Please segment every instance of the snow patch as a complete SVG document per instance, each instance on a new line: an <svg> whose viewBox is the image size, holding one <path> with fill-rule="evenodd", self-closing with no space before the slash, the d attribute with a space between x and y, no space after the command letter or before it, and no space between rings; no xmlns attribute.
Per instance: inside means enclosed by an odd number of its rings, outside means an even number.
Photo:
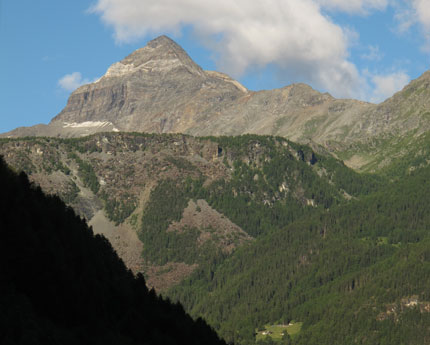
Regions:
<svg viewBox="0 0 430 345"><path fill-rule="evenodd" d="M110 66L107 71L105 75L105 77L115 77L124 75L129 73L133 73L136 69L136 67L132 64L124 64L120 62L117 62Z"/></svg>
<svg viewBox="0 0 430 345"><path fill-rule="evenodd" d="M87 128L100 127L113 126L113 124L111 122L107 121L87 121L80 123L75 123L77 122L72 123L64 122L63 124L63 128Z"/></svg>

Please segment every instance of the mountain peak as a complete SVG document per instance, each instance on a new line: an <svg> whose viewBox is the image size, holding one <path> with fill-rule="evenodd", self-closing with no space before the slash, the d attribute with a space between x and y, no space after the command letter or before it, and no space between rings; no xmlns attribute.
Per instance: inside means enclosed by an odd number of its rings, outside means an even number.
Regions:
<svg viewBox="0 0 430 345"><path fill-rule="evenodd" d="M147 46L149 46L153 48L161 46L168 46L174 48L178 48L181 50L183 49L173 40L167 36L166 35L162 35L158 37L154 39L153 39L147 43Z"/></svg>
<svg viewBox="0 0 430 345"><path fill-rule="evenodd" d="M150 57L152 58L171 57L175 56L184 58L187 57L190 59L185 51L174 41L168 37L164 35L162 35L148 42L146 46L138 49L129 55L120 62L127 64L132 63L136 66L140 65L142 61Z"/></svg>
<svg viewBox="0 0 430 345"><path fill-rule="evenodd" d="M108 77L114 77L121 76L139 71L162 73L163 74L179 68L185 69L192 74L203 75L203 71L188 55L178 44L168 37L164 35L149 41L145 47L138 49L119 62L112 65L108 70L105 76Z"/></svg>

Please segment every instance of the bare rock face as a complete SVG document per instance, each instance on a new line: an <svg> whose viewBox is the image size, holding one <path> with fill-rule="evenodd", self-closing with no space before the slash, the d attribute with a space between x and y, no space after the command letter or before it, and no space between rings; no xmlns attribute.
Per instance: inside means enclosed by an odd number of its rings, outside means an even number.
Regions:
<svg viewBox="0 0 430 345"><path fill-rule="evenodd" d="M121 61L112 65L101 79L94 83L82 86L71 95L65 109L52 120L51 124L69 124L90 122L110 122L117 129L123 131L168 132L185 132L196 120L197 114L209 111L213 113L218 106L217 101L222 100L234 100L246 94L247 90L238 83L223 75L214 73L207 73L194 63L181 47L164 35L150 42L146 47L139 49Z"/></svg>
<svg viewBox="0 0 430 345"><path fill-rule="evenodd" d="M99 81L81 87L72 94L65 109L53 119L49 127L65 128L68 132L59 129L60 135L73 136L86 129L85 135L89 131L88 127L93 123L92 131L109 130L151 132L160 133L185 133L199 136L204 135L238 135L246 133L282 135L301 142L312 140L319 142L330 139L336 140L354 120L360 112L369 107L366 103L350 100L337 100L328 94L321 94L305 84L295 84L284 88L267 91L252 92L225 74L212 71L205 71L195 64L182 48L165 36L161 36L119 62L113 64ZM70 128L77 128L81 128L72 133ZM101 123L105 124L103 128L99 127Z"/></svg>
<svg viewBox="0 0 430 345"><path fill-rule="evenodd" d="M128 267L136 273L146 271L149 286L162 290L178 283L193 272L199 265L172 261L165 265L160 265L145 261L142 257L143 244L138 237L144 212L151 199L151 191L163 180L185 180L187 176L195 179L203 177L208 185L217 180L230 180L231 172L218 155L219 148L218 143L205 139L200 139L182 135L158 136L124 133L101 133L81 140L86 143L81 147L78 140L65 141L57 138L31 138L4 140L0 141L0 155L17 171L25 170L31 181L40 186L47 194L57 194L81 216L85 218L96 233L103 234L109 241ZM199 246L218 236L217 245L223 253L231 254L234 249L251 240L250 236L226 217L215 211L205 201L199 201L197 206L192 201L196 215L185 212L183 223L176 225L175 229L180 232L186 231L189 224L203 232L194 245ZM127 215L121 215L121 220L112 218L114 213L119 215L118 211L107 212L106 205L111 205L113 210L129 209ZM92 189L88 183L88 171L92 171L93 180L98 187ZM217 229L212 234L208 230L209 225ZM195 209L198 205L202 208L198 213ZM82 172L85 165L87 173Z"/></svg>
<svg viewBox="0 0 430 345"><path fill-rule="evenodd" d="M143 48L137 50L121 61L113 64L102 78L95 82L81 87L72 93L64 110L53 119L50 124L18 129L2 136L30 136L34 135L70 137L86 135L102 131L131 131L165 133L186 133L196 135L235 135L247 133L283 135L298 140L321 137L337 135L332 129L331 123L349 123L354 116L369 105L362 102L347 100L337 100L327 94L321 94L305 84L297 84L270 91L252 92L228 76L218 72L202 70L187 54L182 48L166 36L161 36L151 41Z"/></svg>
<svg viewBox="0 0 430 345"><path fill-rule="evenodd" d="M412 133L416 136L430 130L430 72L426 73L391 98L378 105L355 100L337 99L326 93L321 93L304 84L295 84L278 89L254 92L249 90L225 74L212 71L205 71L195 63L180 46L166 36L161 36L151 41L144 47L137 50L119 62L113 64L102 78L95 82L81 87L72 93L64 110L53 119L50 124L17 129L8 133L0 134L0 137L44 136L75 137L89 135L97 132L128 131L156 133L184 133L196 136L256 134L279 135L298 142L314 145L318 144L341 157L351 166L359 168L373 160L376 165L387 152L374 151L375 143ZM362 148L367 144L368 154L357 153L357 147ZM389 142L384 147L392 147L394 142Z"/></svg>

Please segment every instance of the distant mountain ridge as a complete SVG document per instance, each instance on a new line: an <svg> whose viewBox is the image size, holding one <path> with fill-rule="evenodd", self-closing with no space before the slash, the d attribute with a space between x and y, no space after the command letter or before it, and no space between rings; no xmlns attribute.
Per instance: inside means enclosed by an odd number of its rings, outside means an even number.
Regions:
<svg viewBox="0 0 430 345"><path fill-rule="evenodd" d="M279 135L301 143L314 143L323 146L342 158L351 166L360 168L374 161L373 169L381 164L381 156L374 151L370 155L363 155L354 148L356 144L365 145L374 140L391 140L393 136L420 135L429 129L430 100L430 72L426 72L388 100L377 105L355 100L337 99L326 93L321 93L304 84L295 84L279 89L252 92L225 74L212 71L205 71L192 60L182 48L166 36L160 36L110 67L104 76L95 82L80 87L72 93L65 108L47 125L20 128L1 135L3 137L44 136L77 137L99 132L118 131L131 131L155 133L183 133L197 136L254 134Z"/></svg>

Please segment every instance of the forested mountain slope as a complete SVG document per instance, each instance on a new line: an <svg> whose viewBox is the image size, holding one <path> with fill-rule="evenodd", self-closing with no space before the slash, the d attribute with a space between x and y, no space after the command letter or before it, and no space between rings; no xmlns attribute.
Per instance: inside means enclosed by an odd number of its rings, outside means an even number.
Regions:
<svg viewBox="0 0 430 345"><path fill-rule="evenodd" d="M424 135L420 146L405 160L397 158L378 175L358 174L315 144L314 149L277 137L249 135L235 137L196 138L184 135L163 135L128 133L101 133L89 137L74 139L43 138L5 139L0 142L0 152L15 169L28 171L31 179L50 192L58 191L62 198L98 226L110 224L109 239L125 258L134 250L134 259L126 263L137 271L144 271L150 282L168 296L181 302L194 317L203 316L227 341L239 344L254 344L256 331L267 325L302 324L301 331L283 342L297 344L425 344L428 340L430 298L426 289L430 275L428 260L429 201L428 181L430 176L425 147L427 141ZM133 242L126 242L133 233Z"/></svg>
<svg viewBox="0 0 430 345"><path fill-rule="evenodd" d="M430 72L426 72L380 105L335 98L301 83L274 90L250 91L223 73L202 70L174 41L162 35L110 67L102 78L73 91L65 108L47 125L22 128L0 135L0 153L15 171L25 171L31 180L48 194L56 194L90 224L96 232L104 234L132 272L144 272L148 285L183 303L192 316L205 316L226 340L242 345L273 341L263 335L264 326L295 330L291 337L285 334L285 344L430 344L429 248L430 208ZM26 329L9 328L7 340L23 333L22 343L34 333L39 342L47 330L55 341L115 343L170 343L172 336L162 337L166 329L151 325L163 319L162 312L143 316L139 312L149 304L164 309L168 321L184 312L180 307L171 305L145 290L143 278L133 278L102 237L95 236L70 209L65 210L57 197L44 197L39 189L30 187L24 175L15 176L1 164L4 181L2 231L18 227L10 236L20 235L0 242L9 261L19 266L15 273L3 264L3 275L19 285L4 285L2 320ZM195 337L203 344L217 339L200 321ZM183 327L171 329L180 344L193 325L187 317ZM135 323L152 326L153 331L137 333ZM15 193L12 188L18 179L23 183ZM32 298L48 301L42 305L34 305ZM35 282L39 284L33 292L25 290ZM84 285L91 295L80 296ZM57 314L64 304L70 312ZM51 227L59 237L47 235ZM95 266L86 265L87 260L96 260ZM94 328L86 326L92 319Z"/></svg>
<svg viewBox="0 0 430 345"><path fill-rule="evenodd" d="M35 138L17 139L0 140L0 151L11 166L18 170L22 169L47 192L59 194L61 198L87 219L97 232L105 234L129 267L136 271L145 271L150 284L160 289L176 284L199 266L231 255L236 249L261 235L286 226L293 221L312 214L317 210L326 209L377 189L384 180L370 175L359 175L323 151L316 153L308 147L292 143L282 138L255 136L208 138L197 138L181 135L158 135L122 133L106 133L79 139Z"/></svg>
<svg viewBox="0 0 430 345"><path fill-rule="evenodd" d="M302 331L292 340L293 344L430 344L430 297L428 287L430 283L430 167L425 167L414 171L374 193L296 221L282 229L264 236L250 245L239 250L209 275L204 271L198 271L190 278L172 290L169 295L182 300L193 315L205 315L227 340L242 344L251 344L255 342L255 330L267 324L287 324L292 320L303 322Z"/></svg>
<svg viewBox="0 0 430 345"><path fill-rule="evenodd" d="M105 238L99 235L94 236L91 228L56 196L46 196L41 189L30 184L26 175L13 173L0 157L0 324L0 343L5 345L28 344L213 344L225 344L203 320L192 321L179 304L173 304L148 290L142 275L134 276L124 265Z"/></svg>

